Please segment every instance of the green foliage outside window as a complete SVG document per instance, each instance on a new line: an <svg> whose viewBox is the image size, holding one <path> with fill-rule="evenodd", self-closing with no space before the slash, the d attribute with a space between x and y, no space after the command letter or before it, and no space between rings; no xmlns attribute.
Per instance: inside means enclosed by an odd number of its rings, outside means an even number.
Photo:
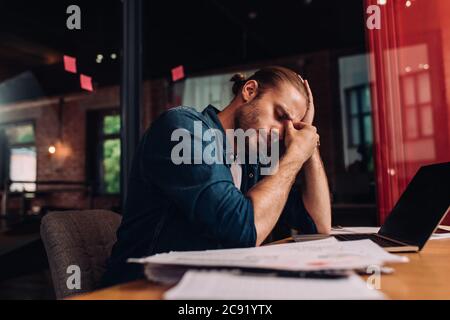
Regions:
<svg viewBox="0 0 450 320"><path fill-rule="evenodd" d="M103 146L103 165L104 173L103 175L105 190L106 193L120 193L120 139L110 139L104 141Z"/></svg>
<svg viewBox="0 0 450 320"><path fill-rule="evenodd" d="M117 136L120 132L120 115L108 115L103 118L103 135L116 135L115 138L106 138L103 142L103 178L104 190L106 193L115 194L120 192L120 153L121 149L120 140Z"/></svg>
<svg viewBox="0 0 450 320"><path fill-rule="evenodd" d="M34 143L35 139L34 133L34 129L32 124L27 124L23 125L16 125L8 126L5 131L9 141L9 144L21 144Z"/></svg>
<svg viewBox="0 0 450 320"><path fill-rule="evenodd" d="M104 117L103 126L103 133L106 134L116 134L120 133L120 116L118 115L109 115Z"/></svg>

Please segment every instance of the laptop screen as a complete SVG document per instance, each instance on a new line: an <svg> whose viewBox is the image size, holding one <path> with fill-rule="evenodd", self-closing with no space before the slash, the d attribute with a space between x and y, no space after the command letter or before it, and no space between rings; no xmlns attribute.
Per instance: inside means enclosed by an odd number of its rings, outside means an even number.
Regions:
<svg viewBox="0 0 450 320"><path fill-rule="evenodd" d="M413 245L417 246L421 249L442 219L444 215L448 210L450 205L450 162L448 163L425 166L420 169L409 184L386 220L378 234Z"/></svg>

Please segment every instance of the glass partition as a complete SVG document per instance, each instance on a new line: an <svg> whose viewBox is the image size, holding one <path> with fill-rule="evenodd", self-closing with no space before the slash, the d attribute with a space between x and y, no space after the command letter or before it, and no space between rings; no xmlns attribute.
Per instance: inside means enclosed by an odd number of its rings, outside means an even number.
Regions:
<svg viewBox="0 0 450 320"><path fill-rule="evenodd" d="M450 1L444 0L410 1L390 0L384 1L368 0L366 5L377 5L380 9L381 29L369 30L367 39L370 52L370 65L374 81L372 87L375 142L375 157L380 221L384 220L403 191L421 165L450 161Z"/></svg>
<svg viewBox="0 0 450 320"><path fill-rule="evenodd" d="M2 204L0 219L12 217L27 217L44 214L50 210L102 208L118 210L120 199L120 99L122 23L122 1L86 1L44 1L23 3L15 1L0 1L0 199ZM99 116L90 117L94 113Z"/></svg>

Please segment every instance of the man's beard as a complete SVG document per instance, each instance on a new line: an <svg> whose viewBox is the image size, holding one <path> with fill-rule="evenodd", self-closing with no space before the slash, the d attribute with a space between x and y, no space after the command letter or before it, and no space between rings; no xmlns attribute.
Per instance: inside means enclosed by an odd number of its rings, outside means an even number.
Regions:
<svg viewBox="0 0 450 320"><path fill-rule="evenodd" d="M260 111L260 107L255 100L245 104L240 108L236 114L235 119L235 129L241 129L245 131L252 129L256 130L257 135L255 139L250 144L247 138L245 145L246 153L250 151L258 152L258 145L264 144L266 145L266 149L270 154L273 148L278 148L279 152L283 152L284 146L283 142L278 135L272 146L272 138L270 130L266 130L266 132L261 131L262 127L259 121ZM264 136L259 136L260 134L264 134Z"/></svg>
<svg viewBox="0 0 450 320"><path fill-rule="evenodd" d="M259 125L259 120L258 118L260 113L259 110L259 106L253 101L250 102L245 104L241 106L241 107L236 114L235 119L235 129L241 129L245 132L250 129L255 129L257 134ZM248 138L245 139L245 153L247 154L250 152L258 152L258 138L257 136L250 142Z"/></svg>
<svg viewBox="0 0 450 320"><path fill-rule="evenodd" d="M258 130L258 118L260 114L259 106L254 102L256 101L252 101L247 103L240 107L236 114L235 119L235 129L242 129L245 131L249 129L253 129Z"/></svg>

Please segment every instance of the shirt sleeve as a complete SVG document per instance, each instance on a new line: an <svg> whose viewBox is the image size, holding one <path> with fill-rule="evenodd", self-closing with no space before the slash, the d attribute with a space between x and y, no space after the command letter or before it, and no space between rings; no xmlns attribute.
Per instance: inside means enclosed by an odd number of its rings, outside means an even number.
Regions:
<svg viewBox="0 0 450 320"><path fill-rule="evenodd" d="M194 121L198 121L196 130L200 123L203 132L209 128L201 119L193 113L188 111L169 111L156 121L144 139L144 156L142 160L142 172L145 172L145 179L160 189L169 199L173 200L178 212L185 215L195 225L197 230L219 242L223 248L246 247L256 246L256 229L254 223L254 215L252 202L235 187L229 168L225 164L219 163L207 164L203 162L199 164L194 164L194 146L200 147L203 151L212 141L204 141L194 128ZM190 136L191 154L191 163L175 164L172 158L172 149L182 141L171 141L172 133L177 129L185 130L186 136Z"/></svg>

